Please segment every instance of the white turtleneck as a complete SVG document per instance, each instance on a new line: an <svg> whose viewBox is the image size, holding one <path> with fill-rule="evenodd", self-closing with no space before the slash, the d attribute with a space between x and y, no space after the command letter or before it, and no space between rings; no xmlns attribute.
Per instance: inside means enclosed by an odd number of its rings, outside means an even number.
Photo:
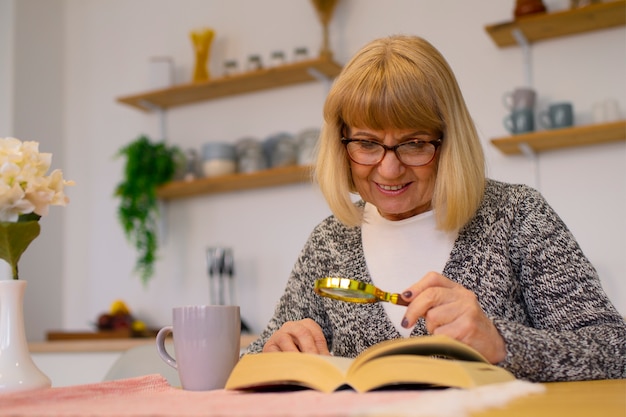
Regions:
<svg viewBox="0 0 626 417"><path fill-rule="evenodd" d="M446 232L437 229L433 210L403 220L392 221L382 217L379 213L377 208L370 203L366 203L364 210L364 221L362 227L362 239L366 262L374 284L382 290L394 293L400 293L414 283L418 281L429 271L435 271L441 273L448 259L458 232ZM391 320L403 337L408 337L413 329L406 329L400 326L406 307L383 302L384 309Z"/></svg>

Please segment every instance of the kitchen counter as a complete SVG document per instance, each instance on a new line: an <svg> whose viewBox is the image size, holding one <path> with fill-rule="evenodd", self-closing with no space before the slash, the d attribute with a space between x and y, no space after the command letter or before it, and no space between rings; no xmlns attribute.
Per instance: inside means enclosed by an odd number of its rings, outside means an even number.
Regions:
<svg viewBox="0 0 626 417"><path fill-rule="evenodd" d="M155 344L155 338L129 338L121 339L116 339L73 340L60 340L29 343L29 348L31 353L64 353L79 352L83 353L88 352L121 352L140 345L147 344ZM241 339L241 349L246 347L255 340L259 336L248 334L242 334Z"/></svg>
<svg viewBox="0 0 626 417"><path fill-rule="evenodd" d="M139 346L149 344L156 347L154 336L144 338L130 338L79 340L59 340L29 343L29 347L33 361L47 376L51 378L53 387L65 386L101 382L111 367L124 351ZM245 348L256 339L256 335L243 334L241 338L241 349Z"/></svg>

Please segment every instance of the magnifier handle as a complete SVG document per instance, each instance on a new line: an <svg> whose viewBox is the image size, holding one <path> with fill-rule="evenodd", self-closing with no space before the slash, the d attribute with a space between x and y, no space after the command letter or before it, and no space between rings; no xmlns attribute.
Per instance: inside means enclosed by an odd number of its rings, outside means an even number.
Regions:
<svg viewBox="0 0 626 417"><path fill-rule="evenodd" d="M408 306L409 304L409 302L405 301L398 293L394 293L390 295L388 301L393 304L404 306Z"/></svg>
<svg viewBox="0 0 626 417"><path fill-rule="evenodd" d="M409 303L404 300L399 293L392 293L383 291L376 287L375 287L375 297L380 301L390 302L390 303L403 306L408 306Z"/></svg>

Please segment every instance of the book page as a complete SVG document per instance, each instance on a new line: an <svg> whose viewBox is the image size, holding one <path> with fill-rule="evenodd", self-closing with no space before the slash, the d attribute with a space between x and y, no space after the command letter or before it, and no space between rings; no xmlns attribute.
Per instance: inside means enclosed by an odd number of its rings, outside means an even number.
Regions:
<svg viewBox="0 0 626 417"><path fill-rule="evenodd" d="M347 375L348 371L355 359L329 355L312 355L316 356L322 360L328 362L340 371L343 375Z"/></svg>
<svg viewBox="0 0 626 417"><path fill-rule="evenodd" d="M514 376L502 368L480 362L474 362L444 359L438 359L430 357L417 355L391 355L376 358L366 362L357 368L352 369L348 377L349 385L358 391L363 392L378 388L405 385L420 385L442 387L469 388L486 384L515 380Z"/></svg>
<svg viewBox="0 0 626 417"><path fill-rule="evenodd" d="M356 368L368 361L378 357L401 354L418 355L429 357L433 356L441 358L453 359L486 363L489 363L483 356L472 348L456 340L446 336L421 336L416 337L388 340L372 346L362 352L354 361L352 367Z"/></svg>
<svg viewBox="0 0 626 417"><path fill-rule="evenodd" d="M296 386L310 388L325 392L331 392L344 384L347 371L354 359L321 355L317 355L294 352L275 352L271 353L248 354L242 357L231 373L226 385L225 389L258 389L263 388Z"/></svg>

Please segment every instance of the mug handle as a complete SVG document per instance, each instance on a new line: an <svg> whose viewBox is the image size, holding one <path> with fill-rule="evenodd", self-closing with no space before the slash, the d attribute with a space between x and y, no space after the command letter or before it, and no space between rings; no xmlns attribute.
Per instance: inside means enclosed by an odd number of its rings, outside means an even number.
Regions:
<svg viewBox="0 0 626 417"><path fill-rule="evenodd" d="M507 115L507 116L503 118L503 124L506 129L511 133L515 133L516 132L515 123L514 123L512 115Z"/></svg>
<svg viewBox="0 0 626 417"><path fill-rule="evenodd" d="M547 129L552 129L553 125L548 110L543 110L538 113L538 120L541 126Z"/></svg>
<svg viewBox="0 0 626 417"><path fill-rule="evenodd" d="M167 336L173 332L173 326L165 326L157 332L156 341L156 345L157 351L162 360L175 369L177 369L177 365L176 361L167 351L165 345L165 340Z"/></svg>
<svg viewBox="0 0 626 417"><path fill-rule="evenodd" d="M513 110L514 106L513 97L513 92L505 92L502 96L502 104L509 110Z"/></svg>

